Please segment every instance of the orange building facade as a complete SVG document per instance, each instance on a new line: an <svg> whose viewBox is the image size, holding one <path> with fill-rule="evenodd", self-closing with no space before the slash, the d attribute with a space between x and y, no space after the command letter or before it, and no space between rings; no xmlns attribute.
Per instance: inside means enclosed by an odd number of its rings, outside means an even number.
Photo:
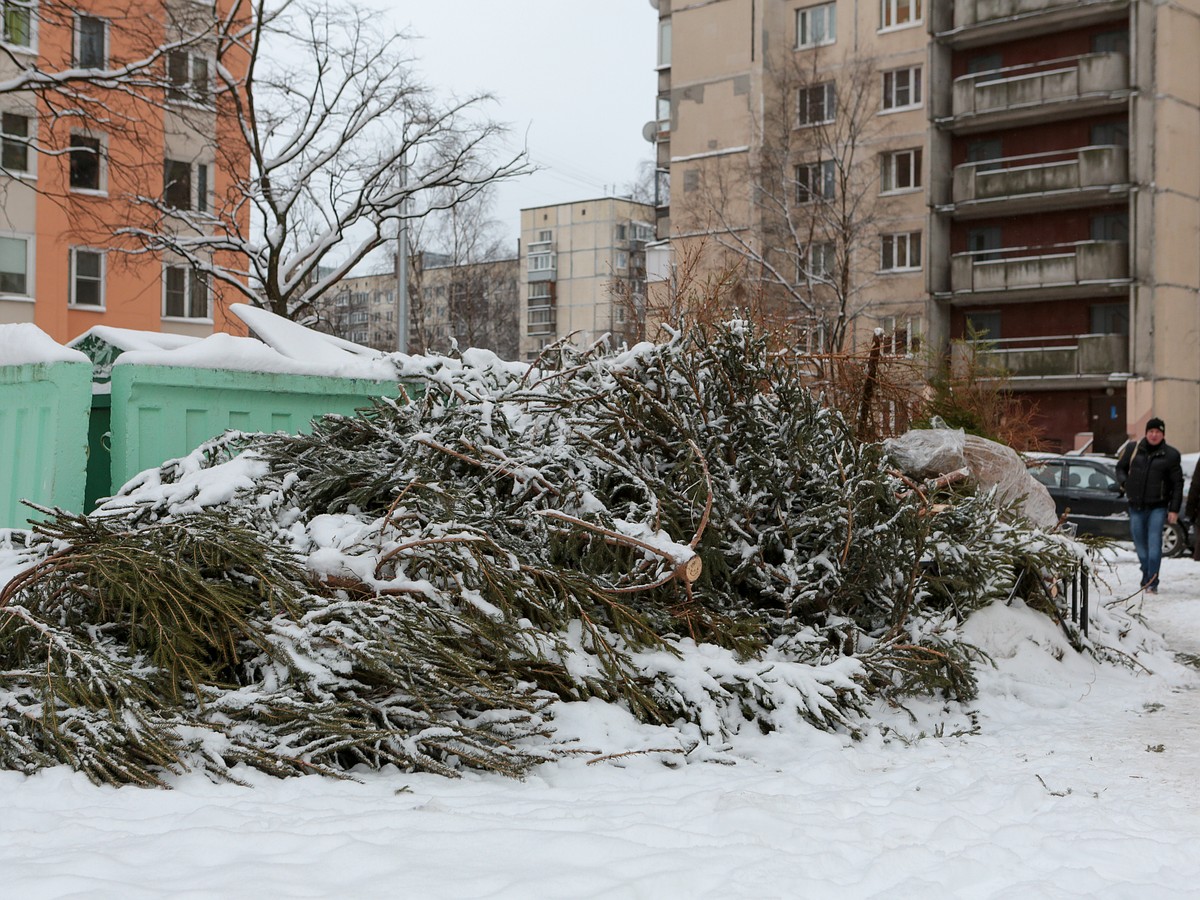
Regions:
<svg viewBox="0 0 1200 900"><path fill-rule="evenodd" d="M6 2L2 39L10 60L0 60L0 80L31 66L45 73L76 73L77 81L47 92L15 91L0 95L0 323L31 322L62 343L97 325L198 336L242 329L228 321L225 300L200 269L151 247L146 235L168 233L176 237L221 229L218 212L247 176L247 156L229 152L235 138L214 74L220 45L214 28L233 0L212 5L189 0L124 0L124 4L83 2L69 8ZM244 61L224 54L221 61L225 71L244 72ZM123 71L123 77L102 83L97 74Z"/></svg>

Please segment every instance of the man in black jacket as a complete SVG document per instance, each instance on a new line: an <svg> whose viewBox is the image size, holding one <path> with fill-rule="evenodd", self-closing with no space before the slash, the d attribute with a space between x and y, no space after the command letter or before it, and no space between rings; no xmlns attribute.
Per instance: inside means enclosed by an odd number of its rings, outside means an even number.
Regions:
<svg viewBox="0 0 1200 900"><path fill-rule="evenodd" d="M1135 445L1126 445L1117 463L1117 476L1128 499L1131 535L1141 566L1143 589L1149 593L1157 593L1161 560L1162 534L1165 522L1176 523L1182 502L1183 479L1180 453L1165 442L1165 425L1162 419L1155 417L1147 421L1145 437Z"/></svg>

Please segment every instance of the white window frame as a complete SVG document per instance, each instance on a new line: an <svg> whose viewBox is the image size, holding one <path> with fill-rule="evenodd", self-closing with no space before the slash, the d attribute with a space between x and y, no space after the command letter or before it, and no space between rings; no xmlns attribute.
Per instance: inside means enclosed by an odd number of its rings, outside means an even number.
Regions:
<svg viewBox="0 0 1200 900"><path fill-rule="evenodd" d="M528 271L533 272L540 272L551 271L555 269L554 258L554 253L546 252L530 253L528 259Z"/></svg>
<svg viewBox="0 0 1200 900"><path fill-rule="evenodd" d="M923 104L923 65L916 65L889 70L882 73L882 113L889 113L920 108ZM900 74L906 76L906 85L902 88L898 86ZM901 102L906 91L907 99Z"/></svg>
<svg viewBox="0 0 1200 900"><path fill-rule="evenodd" d="M801 88L797 96L797 119L798 127L811 127L831 123L836 120L837 110L837 101L836 86L834 81L829 81ZM819 120L808 121L804 117L808 112L810 104L808 99L812 93L819 90L823 91L824 95L822 102L823 113L825 117Z"/></svg>
<svg viewBox="0 0 1200 900"><path fill-rule="evenodd" d="M161 317L165 320L195 322L212 322L213 302L211 283L204 281L206 314L202 316L192 315L195 304L193 288L197 282L192 267L186 264L176 263L164 263L162 273ZM179 270L183 272L185 294L184 299L184 315L168 314L167 303L168 273L172 270Z"/></svg>
<svg viewBox="0 0 1200 900"><path fill-rule="evenodd" d="M0 291L0 300L32 302L35 298L35 285L36 261L35 244L36 238L34 234L21 232L0 232L0 238L21 241L25 242L25 292L21 293L6 292Z"/></svg>
<svg viewBox="0 0 1200 900"><path fill-rule="evenodd" d="M107 174L108 142L107 135L94 133L89 131L80 130L71 132L71 139L78 137L98 141L98 175L97 180L98 186L94 188L75 186L70 183L70 170L71 156L68 152L67 161L67 183L69 192L98 196L107 196Z"/></svg>
<svg viewBox="0 0 1200 900"><path fill-rule="evenodd" d="M204 162L192 162L166 157L164 163L163 205L178 212L212 213L212 188L213 164ZM167 190L166 170L168 162L187 166L189 183L188 190L188 202L186 207L168 206L166 198Z"/></svg>
<svg viewBox="0 0 1200 900"><path fill-rule="evenodd" d="M831 45L836 42L836 2L828 2L795 10L795 49L799 50Z"/></svg>
<svg viewBox="0 0 1200 900"><path fill-rule="evenodd" d="M914 231L893 233L881 235L880 260L880 272L913 272L920 271L922 267L922 231ZM888 255L892 258L889 266Z"/></svg>
<svg viewBox="0 0 1200 900"><path fill-rule="evenodd" d="M920 315L903 317L886 316L879 319L884 340L881 348L883 353L893 356L910 358L919 353L923 336L922 331L923 319ZM898 329L903 332L903 344L897 342Z"/></svg>
<svg viewBox="0 0 1200 900"><path fill-rule="evenodd" d="M92 69L103 69L107 67L110 53L110 25L109 20L101 16L93 15L77 11L74 15L72 34L72 48L74 64L78 67ZM98 66L81 66L82 44L82 33L81 26L84 19L99 21L103 27L103 40L102 57Z"/></svg>
<svg viewBox="0 0 1200 900"><path fill-rule="evenodd" d="M35 149L35 141L37 125L36 115L25 109L2 109L0 113L0 117L7 115L19 116L25 119L27 123L27 135L23 136L14 135L8 136L6 132L2 132L2 118L0 118L0 155L3 151L3 143L7 141L23 145L26 151L25 168L19 170L3 168L3 174L12 177L24 179L35 179L37 175L37 153Z"/></svg>
<svg viewBox="0 0 1200 900"><path fill-rule="evenodd" d="M70 247L69 270L69 308L83 310L102 311L106 310L106 291L107 261L105 251L90 247L82 246ZM93 254L99 258L100 269L98 278L99 288L99 304L83 303L78 301L78 283L79 277L77 265L78 255L81 253Z"/></svg>
<svg viewBox="0 0 1200 900"><path fill-rule="evenodd" d="M796 186L795 200L800 205L832 201L836 196L836 168L834 160L824 160L815 162L796 164L794 171Z"/></svg>
<svg viewBox="0 0 1200 900"><path fill-rule="evenodd" d="M658 30L657 49L657 68L663 69L671 67L672 51L672 20L669 16L660 20Z"/></svg>
<svg viewBox="0 0 1200 900"><path fill-rule="evenodd" d="M879 31L892 31L917 26L923 23L923 0L880 0L880 26ZM908 17L902 21L898 20L902 11L906 6L908 13Z"/></svg>
<svg viewBox="0 0 1200 900"><path fill-rule="evenodd" d="M923 148L916 147L882 153L880 184L880 194L899 194L917 192L923 188ZM900 172L906 173L909 184L902 186L898 186Z"/></svg>
<svg viewBox="0 0 1200 900"><path fill-rule="evenodd" d="M36 54L38 50L38 17L36 11L37 5L36 0L0 0L0 44L17 53L29 53ZM7 13L9 9L25 9L28 13L29 40L27 44L9 42L6 35Z"/></svg>
<svg viewBox="0 0 1200 900"><path fill-rule="evenodd" d="M207 54L194 52L187 49L175 49L166 55L166 77L165 98L167 102L176 105L188 105L206 109L212 108L214 104L214 84L213 80L214 62ZM175 82L172 77L172 64L179 56L186 59L187 78L182 82ZM199 81L196 70L198 61L204 61L203 92L196 91L195 86Z"/></svg>
<svg viewBox="0 0 1200 900"><path fill-rule="evenodd" d="M815 241L803 247L797 261L797 284L826 283L831 279L837 265L836 242L830 241Z"/></svg>

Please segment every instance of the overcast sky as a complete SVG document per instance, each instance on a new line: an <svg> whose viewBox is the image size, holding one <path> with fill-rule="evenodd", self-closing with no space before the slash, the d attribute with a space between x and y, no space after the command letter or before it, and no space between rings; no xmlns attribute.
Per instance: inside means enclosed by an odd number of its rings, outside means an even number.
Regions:
<svg viewBox="0 0 1200 900"><path fill-rule="evenodd" d="M515 249L521 208L596 198L623 188L637 178L639 162L653 158L653 147L642 138L642 126L654 117L656 85L655 66L656 14L648 0L397 0L392 7L394 26L420 37L412 44L419 73L441 95L487 91L499 99L490 116L511 126L514 147L527 142L533 163L543 170L499 190L495 214L510 235Z"/></svg>

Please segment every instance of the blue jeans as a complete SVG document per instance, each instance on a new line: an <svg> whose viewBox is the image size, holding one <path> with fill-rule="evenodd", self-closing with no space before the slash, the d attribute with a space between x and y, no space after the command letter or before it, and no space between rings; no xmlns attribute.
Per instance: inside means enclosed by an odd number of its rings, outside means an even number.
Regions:
<svg viewBox="0 0 1200 900"><path fill-rule="evenodd" d="M1168 511L1166 506L1140 509L1130 508L1129 513L1131 535L1141 567L1142 578L1141 587L1152 586L1157 589L1162 550L1162 533L1166 522Z"/></svg>

